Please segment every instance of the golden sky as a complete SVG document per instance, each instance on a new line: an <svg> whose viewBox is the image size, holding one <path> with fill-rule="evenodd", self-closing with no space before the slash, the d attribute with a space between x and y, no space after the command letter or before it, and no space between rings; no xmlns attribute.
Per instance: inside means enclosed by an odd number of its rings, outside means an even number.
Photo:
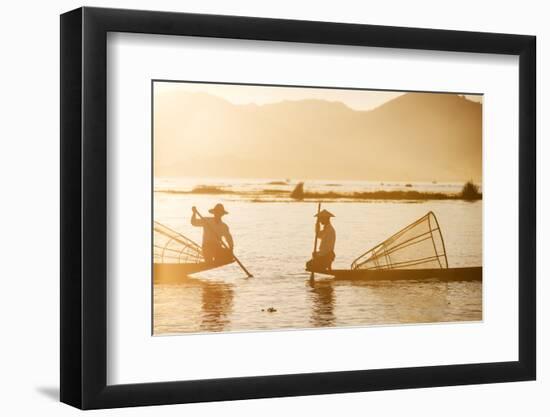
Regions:
<svg viewBox="0 0 550 417"><path fill-rule="evenodd" d="M455 93L427 93L316 88L305 88L170 82L154 82L154 171L159 176L324 179L423 181L481 181L482 141L482 95L465 97Z"/></svg>

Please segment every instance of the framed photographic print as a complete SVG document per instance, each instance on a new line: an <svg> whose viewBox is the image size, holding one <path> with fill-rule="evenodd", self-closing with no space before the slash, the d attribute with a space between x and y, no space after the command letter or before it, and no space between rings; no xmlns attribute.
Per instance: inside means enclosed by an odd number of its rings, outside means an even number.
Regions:
<svg viewBox="0 0 550 417"><path fill-rule="evenodd" d="M90 8L81 8L61 15L61 401L85 409L531 380L536 376L535 257L535 37L527 36L227 16Z"/></svg>

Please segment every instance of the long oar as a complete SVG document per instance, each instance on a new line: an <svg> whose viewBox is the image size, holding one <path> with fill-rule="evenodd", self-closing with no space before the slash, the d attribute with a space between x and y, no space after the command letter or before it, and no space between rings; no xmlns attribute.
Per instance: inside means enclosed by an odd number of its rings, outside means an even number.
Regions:
<svg viewBox="0 0 550 417"><path fill-rule="evenodd" d="M228 250L231 251L233 258L236 262L247 275L247 277L253 277L253 276L240 261L235 255L231 249L224 243L222 238L218 235L216 231L211 228L210 229L218 238L222 246L223 247ZM203 216L197 211L199 210L195 210L195 212L201 220L204 220ZM205 226L210 227L207 222L205 222Z"/></svg>
<svg viewBox="0 0 550 417"><path fill-rule="evenodd" d="M317 251L318 235L318 231L319 217L317 216L316 226L315 233L314 243L313 247L312 260L314 259L314 256ZM321 210L321 204L319 201L317 209L317 214L318 216ZM315 273L312 271L310 275L310 279L313 280L314 278Z"/></svg>

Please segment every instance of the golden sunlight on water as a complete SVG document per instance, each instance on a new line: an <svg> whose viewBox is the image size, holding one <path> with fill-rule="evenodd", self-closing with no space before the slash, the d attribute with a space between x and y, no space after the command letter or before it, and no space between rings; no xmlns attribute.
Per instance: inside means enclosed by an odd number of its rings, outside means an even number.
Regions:
<svg viewBox="0 0 550 417"><path fill-rule="evenodd" d="M310 256L313 243L315 202L252 202L235 195L193 195L173 193L155 193L154 218L197 242L201 242L201 229L190 225L191 207L195 205L204 213L218 202L222 202L229 213L223 220L230 226L235 242L235 252L255 277L249 278L234 264L180 279L174 283L154 285L154 301L153 318L155 335L206 332L241 331L411 323L425 323L482 320L482 282L401 281L357 282L334 281L321 275L313 282L309 282L309 273L304 272L304 263ZM337 235L335 268L348 268L354 259L398 230L430 211L435 213L443 231L450 267L482 266L482 201L468 202L459 200L415 202L394 201L326 202L323 206L336 215L333 222Z"/></svg>

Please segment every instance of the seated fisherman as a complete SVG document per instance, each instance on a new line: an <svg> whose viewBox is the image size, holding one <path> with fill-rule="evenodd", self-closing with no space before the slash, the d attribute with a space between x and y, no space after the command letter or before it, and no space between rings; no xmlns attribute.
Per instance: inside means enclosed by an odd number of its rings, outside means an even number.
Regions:
<svg viewBox="0 0 550 417"><path fill-rule="evenodd" d="M312 254L312 259L306 263L306 271L326 271L332 269L332 264L335 258L334 248L335 248L336 235L335 230L331 223L331 217L335 216L327 210L323 210L314 216L317 217L316 228L316 236L321 240L318 251L317 251ZM324 227L321 229L321 224Z"/></svg>
<svg viewBox="0 0 550 417"><path fill-rule="evenodd" d="M203 218L197 217L197 211L196 207L192 207L193 213L191 220L191 224L196 227L203 227L202 251L204 259L208 263L222 263L231 261L233 257L233 251L234 243L227 224L222 221L222 216L228 214L225 210L223 204L217 203L214 208L209 210L213 217L205 217ZM225 239L225 246L222 240Z"/></svg>

